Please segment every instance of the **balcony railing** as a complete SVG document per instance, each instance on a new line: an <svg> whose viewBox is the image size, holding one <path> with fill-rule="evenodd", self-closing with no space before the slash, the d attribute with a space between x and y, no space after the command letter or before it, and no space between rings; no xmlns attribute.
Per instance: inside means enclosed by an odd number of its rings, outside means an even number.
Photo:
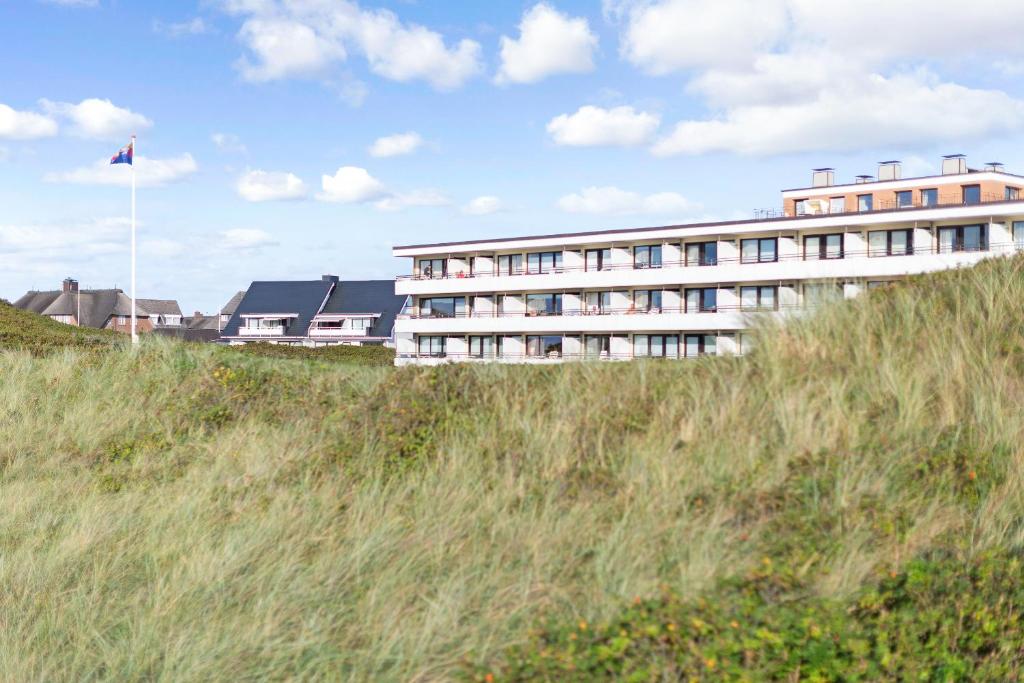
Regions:
<svg viewBox="0 0 1024 683"><path fill-rule="evenodd" d="M238 336L283 336L285 332L285 328L282 326L277 327L267 328L254 328L240 327L238 331Z"/></svg>
<svg viewBox="0 0 1024 683"><path fill-rule="evenodd" d="M505 318L560 317L575 317L635 315L705 314L728 312L760 313L798 310L806 306L798 304L782 304L772 307L751 307L740 304L719 305L712 308L700 309L683 305L676 306L645 307L635 306L594 309L585 308L575 309L565 309L555 312L510 311L469 311L446 315L409 313L398 315L399 319L445 320L474 318L479 319Z"/></svg>
<svg viewBox="0 0 1024 683"><path fill-rule="evenodd" d="M801 218L837 215L862 214L910 209L936 209L977 205L1000 202L1019 201L1014 199L1007 199L1004 194L987 192L981 194L978 201L965 201L961 192L939 194L934 202L923 202L919 196L914 198L909 202L902 202L898 199L884 200L873 199L871 209L860 210L857 206L846 207L841 211L827 211L817 212L789 213L781 209L759 209L754 211L754 219L790 218L797 217ZM856 194L855 190L844 194Z"/></svg>
<svg viewBox="0 0 1024 683"><path fill-rule="evenodd" d="M699 357L710 356L715 354L702 354L698 356L636 356L632 352L620 353L612 353L608 352L596 354L586 352L547 354L549 355L532 355L524 353L501 353L473 354L466 352L445 352L441 353L397 353L397 359L412 360L431 360L491 361L546 362L572 360L604 361L641 359L666 360L693 360Z"/></svg>
<svg viewBox="0 0 1024 683"><path fill-rule="evenodd" d="M844 249L842 255L823 258L816 254L806 255L801 244L797 254L776 255L770 259L753 259L742 255L718 258L713 262L692 262L685 260L663 261L660 266L639 266L631 263L611 264L598 269L589 269L584 266L566 266L540 273L521 271L511 272L500 272L496 269L491 271L425 276L414 274L397 276L396 280L429 280L542 275L587 272L605 272L639 270L655 270L673 268L700 268L734 264L747 265L760 265L771 263L801 261L831 261L849 258L877 258L903 256L980 252L1007 253L1014 251L1024 250L1024 244L1009 242L991 243L976 249L956 249L934 245L913 246L905 253L880 253L869 248L861 249ZM782 237L799 238L795 234ZM827 233L806 236L820 236ZM878 231L888 230L880 227Z"/></svg>

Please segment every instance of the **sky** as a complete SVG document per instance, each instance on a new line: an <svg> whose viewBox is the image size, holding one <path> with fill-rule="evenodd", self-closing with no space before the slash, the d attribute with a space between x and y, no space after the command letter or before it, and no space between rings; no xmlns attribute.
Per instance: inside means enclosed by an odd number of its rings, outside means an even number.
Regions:
<svg viewBox="0 0 1024 683"><path fill-rule="evenodd" d="M697 0L514 1L394 0L0 0L0 298L16 299L28 289L54 289L68 275L88 287L129 287L130 169L106 163L136 133L140 297L177 299L185 312L217 310L234 292L259 279L314 279L327 272L347 279L393 278L411 265L391 256L392 245L745 218L781 204L779 189L809 185L811 167L835 166L839 182L875 172L878 160L901 159L905 176L936 173L941 154L966 153L971 166L997 160L1024 174L1024 11L1017 0Z"/></svg>

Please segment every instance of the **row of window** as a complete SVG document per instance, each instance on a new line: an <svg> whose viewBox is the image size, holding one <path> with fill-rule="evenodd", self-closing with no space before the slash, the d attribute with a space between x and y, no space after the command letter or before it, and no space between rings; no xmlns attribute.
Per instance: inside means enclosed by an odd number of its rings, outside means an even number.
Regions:
<svg viewBox="0 0 1024 683"><path fill-rule="evenodd" d="M524 356L530 358L563 358L564 337L560 335L526 335L525 337L489 336L469 336L467 340L468 358L495 358ZM632 337L632 357L678 358L717 354L717 336L709 334L637 334ZM612 335L582 335L575 337L585 357L594 358L606 357L610 355ZM446 357L448 336L418 336L417 345L418 355L422 357ZM514 347L518 352L510 351L509 339L515 340Z"/></svg>
<svg viewBox="0 0 1024 683"><path fill-rule="evenodd" d="M501 255L496 258L496 268L485 274L510 275L554 273L563 270L563 251ZM975 225L938 227L939 252L972 251L988 249L987 225ZM868 256L904 255L913 253L913 231L909 229L868 231ZM841 259L845 257L844 233L804 236L802 258L806 260ZM778 262L778 237L746 238L740 240L740 263ZM717 241L683 244L683 266L713 266L719 263ZM632 267L636 269L659 268L663 266L662 245L639 245L632 248ZM584 268L587 272L611 269L611 248L584 250ZM418 265L420 276L426 278L448 278L447 259L420 259ZM1016 245L1024 245L1024 221L1013 222L1013 238ZM469 257L469 274L475 274L475 257Z"/></svg>
<svg viewBox="0 0 1024 683"><path fill-rule="evenodd" d="M939 202L938 188L927 188L918 190L909 189L895 192L893 206L897 208L907 208L914 207L914 191L918 192L918 202L915 206L924 207L938 206ZM959 188L959 203L967 205L978 204L982 201L981 185L976 184L964 185ZM870 193L856 195L858 212L872 211L876 208L890 208L887 206L875 207L875 196ZM846 196L828 198L828 213L846 213ZM802 199L794 201L795 214L801 216L811 213L809 203L816 200ZM1020 199L1020 188L1006 186L1002 199L1011 201ZM946 197L944 203L949 204L955 203L957 197Z"/></svg>

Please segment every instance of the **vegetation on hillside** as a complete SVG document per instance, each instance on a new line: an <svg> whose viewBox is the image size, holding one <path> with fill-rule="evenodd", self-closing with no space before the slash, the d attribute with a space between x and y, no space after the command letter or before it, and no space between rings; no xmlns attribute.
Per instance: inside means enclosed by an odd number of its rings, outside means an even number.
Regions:
<svg viewBox="0 0 1024 683"><path fill-rule="evenodd" d="M299 359L332 362L354 363L373 366L393 366L395 358L395 349L378 346L358 346L338 345L314 348L310 347L277 345L266 342L258 342L230 348L251 355L273 358Z"/></svg>
<svg viewBox="0 0 1024 683"><path fill-rule="evenodd" d="M397 369L284 361L151 339L137 353L0 354L0 550L0 680L150 679L554 680L1015 680L1021 677L1024 643L1020 628L1024 497L1021 439L1024 428L1024 260L997 260L974 269L935 274L824 309L813 317L763 331L756 350L745 358L532 367L484 365Z"/></svg>
<svg viewBox="0 0 1024 683"><path fill-rule="evenodd" d="M95 349L106 348L123 339L122 335L110 331L70 326L30 312L20 310L0 299L0 349L24 350L36 355L44 354L57 350L69 348L78 349Z"/></svg>

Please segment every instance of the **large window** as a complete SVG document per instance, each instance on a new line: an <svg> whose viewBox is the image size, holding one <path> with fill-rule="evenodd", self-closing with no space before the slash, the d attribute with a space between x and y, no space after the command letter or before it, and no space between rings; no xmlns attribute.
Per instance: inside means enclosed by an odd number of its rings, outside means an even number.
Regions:
<svg viewBox="0 0 1024 683"><path fill-rule="evenodd" d="M845 200L845 195L840 197L833 197L828 201L830 202L829 211L832 214L844 213L846 209Z"/></svg>
<svg viewBox="0 0 1024 683"><path fill-rule="evenodd" d="M689 243L685 245L685 261L687 266L709 266L717 264L717 242L706 242L702 243Z"/></svg>
<svg viewBox="0 0 1024 683"><path fill-rule="evenodd" d="M584 296L586 314L606 314L611 312L611 300L612 294L609 290L602 292L586 292Z"/></svg>
<svg viewBox="0 0 1024 683"><path fill-rule="evenodd" d="M591 249L586 251L585 262L586 271L597 271L610 269L611 263L611 248L603 249Z"/></svg>
<svg viewBox="0 0 1024 683"><path fill-rule="evenodd" d="M1019 250L1024 249L1024 221L1014 221L1012 227L1012 234L1015 247Z"/></svg>
<svg viewBox="0 0 1024 683"><path fill-rule="evenodd" d="M689 334L685 336L685 342L684 349L686 357L695 357L703 355L715 355L717 351L717 339L715 335L705 334Z"/></svg>
<svg viewBox="0 0 1024 683"><path fill-rule="evenodd" d="M843 234L831 234L829 235L822 235L808 236L804 238L804 258L808 260L831 259L840 259L844 257L843 246Z"/></svg>
<svg viewBox="0 0 1024 683"><path fill-rule="evenodd" d="M1020 188L1007 186L1004 192L1004 199L1010 201L1015 201L1020 199Z"/></svg>
<svg viewBox="0 0 1024 683"><path fill-rule="evenodd" d="M964 185L962 188L962 202L965 204L977 204L981 202L981 189L980 185Z"/></svg>
<svg viewBox="0 0 1024 683"><path fill-rule="evenodd" d="M499 255L497 259L499 275L518 275L523 273L523 254L511 254L509 255Z"/></svg>
<svg viewBox="0 0 1024 683"><path fill-rule="evenodd" d="M772 262L777 261L777 238L756 238L741 240L741 263Z"/></svg>
<svg viewBox="0 0 1024 683"><path fill-rule="evenodd" d="M982 251L988 249L986 225L971 225L970 226L942 227L938 228L939 248L940 253Z"/></svg>
<svg viewBox="0 0 1024 683"><path fill-rule="evenodd" d="M442 336L420 336L418 340L418 350L420 356L442 357L445 356L446 338Z"/></svg>
<svg viewBox="0 0 1024 683"><path fill-rule="evenodd" d="M562 268L562 252L536 252L527 254L527 272L531 274L546 273L556 272Z"/></svg>
<svg viewBox="0 0 1024 683"><path fill-rule="evenodd" d="M419 273L422 278L431 278L435 279L442 278L446 275L446 259L421 259L419 262Z"/></svg>
<svg viewBox="0 0 1024 683"><path fill-rule="evenodd" d="M873 231L868 233L868 250L869 256L887 256L908 255L913 253L913 230L892 230L890 231Z"/></svg>
<svg viewBox="0 0 1024 683"><path fill-rule="evenodd" d="M487 336L469 336L469 356L475 358L490 358L494 357L494 341L493 337Z"/></svg>
<svg viewBox="0 0 1024 683"><path fill-rule="evenodd" d="M527 352L527 356L532 357L543 357L554 358L562 356L562 346L563 338L560 336L526 336Z"/></svg>
<svg viewBox="0 0 1024 683"><path fill-rule="evenodd" d="M634 293L634 310L637 312L661 312L662 308L662 290L636 290Z"/></svg>
<svg viewBox="0 0 1024 683"><path fill-rule="evenodd" d="M640 269L647 268L660 268L662 265L662 249L661 245L649 245L645 246L638 246L634 247L634 268Z"/></svg>
<svg viewBox="0 0 1024 683"><path fill-rule="evenodd" d="M650 357L677 358L679 354L679 335L654 334L656 335L633 335L634 357Z"/></svg>
<svg viewBox="0 0 1024 683"><path fill-rule="evenodd" d="M807 199L794 200L795 216L803 216L807 214Z"/></svg>
<svg viewBox="0 0 1024 683"><path fill-rule="evenodd" d="M586 358L595 358L606 357L610 355L610 335L586 335L584 343L584 350Z"/></svg>
<svg viewBox="0 0 1024 683"><path fill-rule="evenodd" d="M699 289L685 289L685 297L686 313L701 312L713 312L717 311L717 288L701 288Z"/></svg>
<svg viewBox="0 0 1024 683"><path fill-rule="evenodd" d="M466 317L466 301L465 297L438 297L430 298L420 299L420 317L427 318L441 318Z"/></svg>
<svg viewBox="0 0 1024 683"><path fill-rule="evenodd" d="M527 315L531 316L562 315L562 294L558 293L546 293L544 294L528 294L526 298Z"/></svg>
<svg viewBox="0 0 1024 683"><path fill-rule="evenodd" d="M934 187L929 189L924 189L920 190L921 202L922 207L936 206L938 203L938 190Z"/></svg>
<svg viewBox="0 0 1024 683"><path fill-rule="evenodd" d="M874 195L870 194L857 195L858 203L858 211L864 212L865 211L871 211L873 208L873 196Z"/></svg>
<svg viewBox="0 0 1024 683"><path fill-rule="evenodd" d="M744 286L740 288L740 301L742 310L776 310L778 306L777 293L777 286Z"/></svg>
<svg viewBox="0 0 1024 683"><path fill-rule="evenodd" d="M904 191L898 191L895 193L896 197L896 208L907 208L913 206L913 194L912 190L908 190Z"/></svg>

